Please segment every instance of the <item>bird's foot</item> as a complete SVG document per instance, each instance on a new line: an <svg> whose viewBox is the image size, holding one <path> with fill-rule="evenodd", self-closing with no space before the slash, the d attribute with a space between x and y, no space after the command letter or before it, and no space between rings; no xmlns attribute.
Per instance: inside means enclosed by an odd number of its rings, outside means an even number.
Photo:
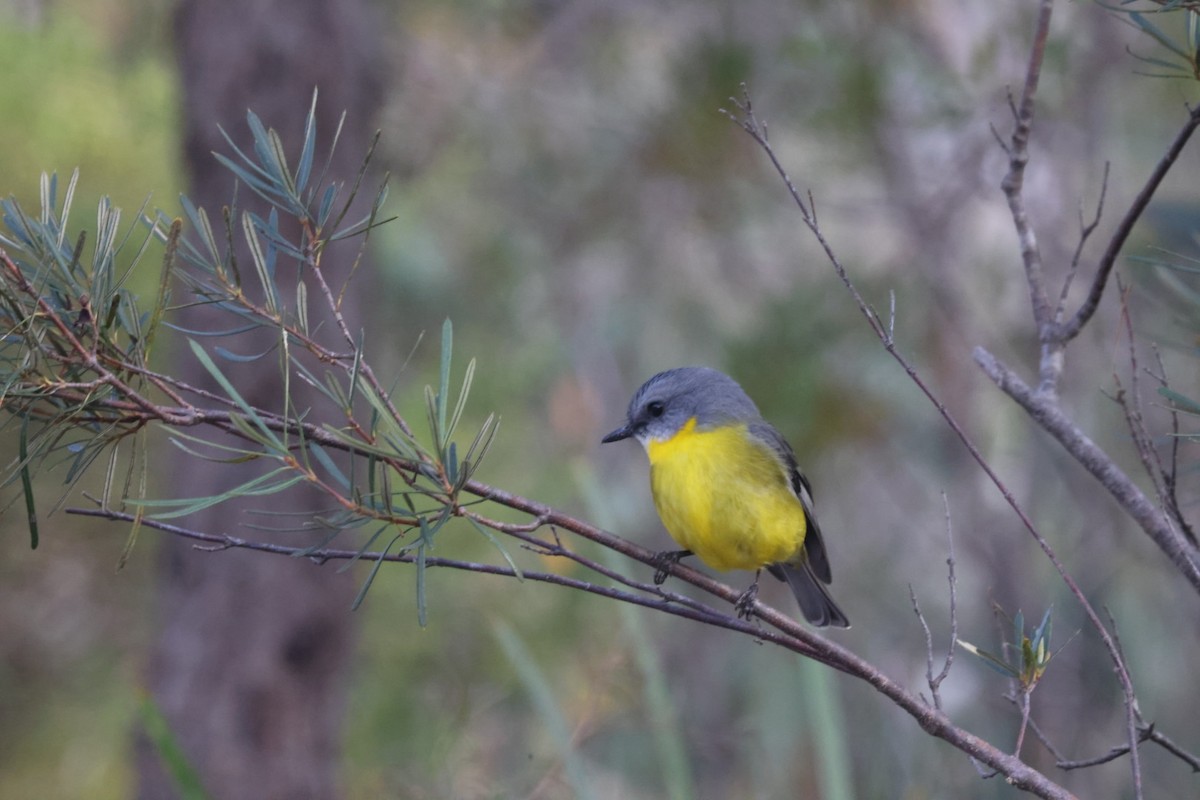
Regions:
<svg viewBox="0 0 1200 800"><path fill-rule="evenodd" d="M690 550L679 550L675 551L666 551L658 553L654 559L654 563L656 570L653 579L654 585L660 585L664 583L671 571L671 567L679 563L681 559L692 554Z"/></svg>
<svg viewBox="0 0 1200 800"><path fill-rule="evenodd" d="M734 607L738 618L749 620L753 615L759 589L757 575L755 581L735 600Z"/></svg>

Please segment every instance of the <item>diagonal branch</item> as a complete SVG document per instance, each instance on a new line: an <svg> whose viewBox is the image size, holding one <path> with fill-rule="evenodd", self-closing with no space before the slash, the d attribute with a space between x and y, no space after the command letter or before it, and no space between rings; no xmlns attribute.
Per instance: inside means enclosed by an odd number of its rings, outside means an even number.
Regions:
<svg viewBox="0 0 1200 800"><path fill-rule="evenodd" d="M1088 295L1083 303L1070 320L1057 326L1054 335L1055 340L1064 344L1077 336L1094 314L1097 309L1117 259L1135 225L1157 191L1161 183L1175 163L1200 123L1200 106L1196 106L1191 112L1167 151L1156 166L1132 204L1121 220L1097 266L1096 273Z"/></svg>
<svg viewBox="0 0 1200 800"><path fill-rule="evenodd" d="M976 362L1000 389L1021 406L1037 425L1049 433L1086 469L1097 479L1117 502L1141 527L1184 575L1196 590L1200 593L1200 567L1198 555L1185 541L1158 506L1140 490L1134 481L1116 465L1108 455L1074 424L1052 397L1035 391L1010 369L984 348L976 348L974 355Z"/></svg>

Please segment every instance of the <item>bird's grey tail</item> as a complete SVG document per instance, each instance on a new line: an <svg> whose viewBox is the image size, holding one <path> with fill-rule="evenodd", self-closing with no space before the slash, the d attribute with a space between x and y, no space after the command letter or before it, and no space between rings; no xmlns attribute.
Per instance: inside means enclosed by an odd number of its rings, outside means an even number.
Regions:
<svg viewBox="0 0 1200 800"><path fill-rule="evenodd" d="M849 628L851 623L834 601L821 581L815 575L807 562L797 565L783 563L770 565L767 569L777 578L786 582L793 592L807 621L817 627L828 627Z"/></svg>

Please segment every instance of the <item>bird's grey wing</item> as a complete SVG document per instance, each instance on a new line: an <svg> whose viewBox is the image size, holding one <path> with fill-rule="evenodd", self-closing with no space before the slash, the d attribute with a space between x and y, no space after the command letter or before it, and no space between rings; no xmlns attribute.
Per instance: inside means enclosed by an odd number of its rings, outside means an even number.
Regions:
<svg viewBox="0 0 1200 800"><path fill-rule="evenodd" d="M771 425L765 421L760 420L750 424L749 431L753 436L766 443L780 458L783 463L790 486L800 501L805 513L807 529L804 541L804 548L806 560L813 574L825 584L831 583L831 571L820 528L815 516L814 501L810 483L799 469L794 452L782 435Z"/></svg>

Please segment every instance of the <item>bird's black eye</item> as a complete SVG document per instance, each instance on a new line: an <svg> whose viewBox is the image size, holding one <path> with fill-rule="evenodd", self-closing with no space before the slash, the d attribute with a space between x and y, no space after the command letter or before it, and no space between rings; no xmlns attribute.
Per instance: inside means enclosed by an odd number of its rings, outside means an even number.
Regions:
<svg viewBox="0 0 1200 800"><path fill-rule="evenodd" d="M665 409L664 404L660 401L652 401L646 405L646 410L649 414L649 415L656 418L662 416Z"/></svg>

